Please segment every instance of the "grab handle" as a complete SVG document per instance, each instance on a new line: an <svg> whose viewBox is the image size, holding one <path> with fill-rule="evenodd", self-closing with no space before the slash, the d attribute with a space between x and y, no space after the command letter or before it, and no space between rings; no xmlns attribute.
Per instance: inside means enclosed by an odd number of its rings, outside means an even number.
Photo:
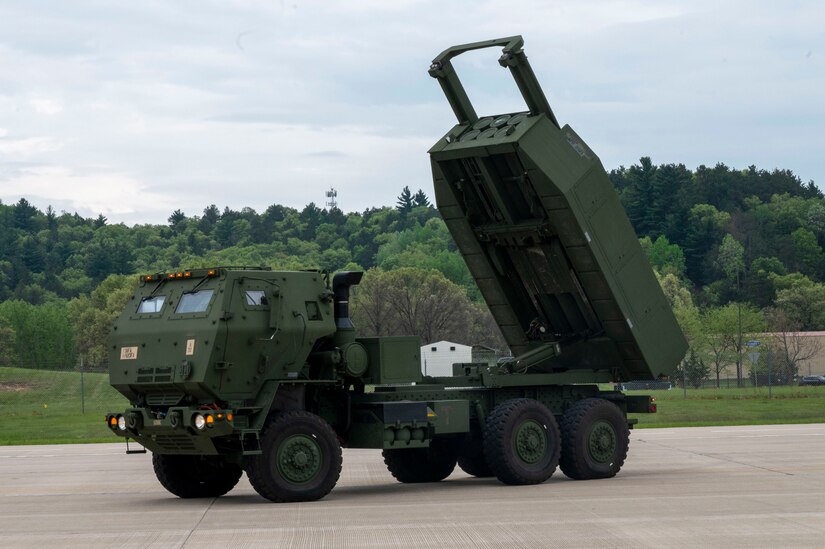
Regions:
<svg viewBox="0 0 825 549"><path fill-rule="evenodd" d="M559 128L559 125L531 67L523 50L523 38L519 35L514 36L453 46L440 53L433 61L428 71L431 76L437 79L460 124L474 123L478 117L450 60L464 52L491 47L503 46L502 54L498 61L501 66L509 69L532 115L543 113Z"/></svg>

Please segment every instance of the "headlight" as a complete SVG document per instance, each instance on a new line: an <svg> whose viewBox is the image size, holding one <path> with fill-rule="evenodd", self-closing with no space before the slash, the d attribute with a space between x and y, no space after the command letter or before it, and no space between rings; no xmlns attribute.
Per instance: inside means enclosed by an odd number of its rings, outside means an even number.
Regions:
<svg viewBox="0 0 825 549"><path fill-rule="evenodd" d="M126 419L125 417L121 415L122 416L118 416L117 421L118 429L122 431L126 431Z"/></svg>
<svg viewBox="0 0 825 549"><path fill-rule="evenodd" d="M205 429L204 428L206 424L206 420L202 414L196 414L193 418L193 422L195 427L199 430Z"/></svg>

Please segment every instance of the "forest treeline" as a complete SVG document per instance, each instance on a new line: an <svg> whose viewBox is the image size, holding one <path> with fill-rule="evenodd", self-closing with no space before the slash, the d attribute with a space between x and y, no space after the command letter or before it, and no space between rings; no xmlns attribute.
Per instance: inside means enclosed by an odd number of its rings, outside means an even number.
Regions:
<svg viewBox="0 0 825 549"><path fill-rule="evenodd" d="M43 367L56 363L75 364L80 355L91 365L105 363L101 340L136 280L135 274L217 265L260 265L283 269L316 268L329 270L362 269L369 272L353 297L353 313L363 331L374 334L416 333L427 342L447 339L502 348L502 341L442 220L424 192L403 188L395 206L348 213L310 203L301 210L275 204L259 213L250 208L235 210L209 205L198 216L172 211L166 224L129 226L109 223L105 217L85 218L73 213L38 210L24 198L13 204L0 204L0 362ZM612 170L609 175L697 355L687 362L699 377L724 367L734 358L741 372L741 340L714 341L730 331L729 310L735 309L737 336L740 315L746 331L788 332L825 329L825 199L813 182L804 183L789 170L732 169L722 164L690 170L680 164L655 165L646 157L630 167ZM786 349L787 375L791 377L807 350ZM800 342L776 342L775 347L800 347Z"/></svg>

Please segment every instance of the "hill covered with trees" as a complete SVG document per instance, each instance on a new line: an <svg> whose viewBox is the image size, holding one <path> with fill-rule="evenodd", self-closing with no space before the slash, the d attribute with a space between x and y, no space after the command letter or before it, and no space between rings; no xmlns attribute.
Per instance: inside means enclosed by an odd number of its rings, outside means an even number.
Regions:
<svg viewBox="0 0 825 549"><path fill-rule="evenodd" d="M239 211L208 205L200 215L188 216L178 210L170 214L168 224L127 226L52 210L40 211L23 198L15 204L0 204L0 364L48 367L56 363L74 364L82 354L90 364L104 364L102 343L112 318L130 292L136 274L215 265L263 265L281 269L317 268L329 270L363 269L369 272L353 297L353 313L362 330L373 334L416 333L427 342L446 338L497 347L504 345L443 222L423 191L401 190L397 205L348 213L311 204L300 210L276 204L259 213L248 207ZM741 310L744 332L825 330L825 199L812 181L805 184L789 170L732 169L722 164L690 170L680 164L654 165L648 157L609 173L632 223L693 346L701 351L691 360L699 371L718 371L733 359L741 359L741 340L730 338L731 322L738 326ZM793 374L802 354L787 350L788 376Z"/></svg>

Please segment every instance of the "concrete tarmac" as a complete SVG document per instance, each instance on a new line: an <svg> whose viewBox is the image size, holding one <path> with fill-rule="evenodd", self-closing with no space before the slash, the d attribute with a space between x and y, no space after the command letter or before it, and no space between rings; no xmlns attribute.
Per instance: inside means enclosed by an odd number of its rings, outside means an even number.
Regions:
<svg viewBox="0 0 825 549"><path fill-rule="evenodd" d="M807 425L649 429L632 431L628 462L616 478L596 481L570 481L559 472L539 486L504 486L494 479L475 479L458 470L440 484L400 485L385 470L379 451L345 450L342 477L332 493L319 502L274 505L257 496L245 478L224 498L183 501L166 492L154 478L149 455L124 455L123 444L0 447L0 547L217 547L376 548L399 547L495 547L504 548L573 547L692 548L825 547L825 424Z"/></svg>

